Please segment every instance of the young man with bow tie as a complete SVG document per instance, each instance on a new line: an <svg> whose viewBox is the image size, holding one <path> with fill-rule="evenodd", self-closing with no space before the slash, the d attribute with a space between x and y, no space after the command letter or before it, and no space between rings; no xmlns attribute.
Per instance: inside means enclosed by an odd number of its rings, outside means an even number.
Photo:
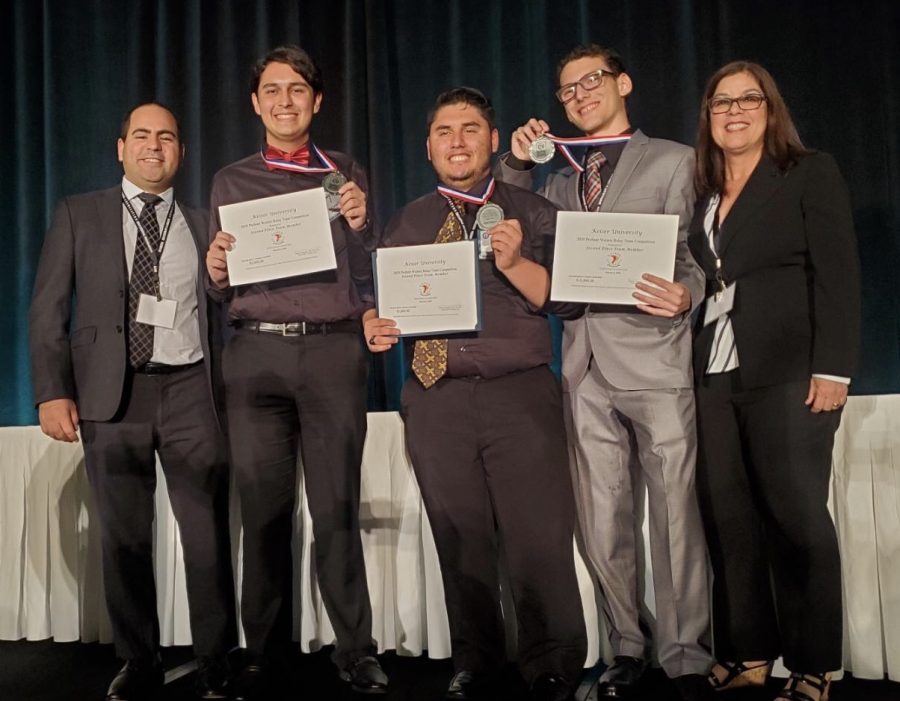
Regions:
<svg viewBox="0 0 900 701"><path fill-rule="evenodd" d="M207 260L211 296L227 301L229 322L236 330L225 350L223 368L229 417L231 457L241 504L243 531L243 583L241 613L249 657L238 684L238 698L260 698L277 678L292 634L292 598L291 536L296 497L296 463L300 455L314 531L316 570L325 606L337 638L333 658L341 677L358 692L385 694L388 680L374 655L371 610L359 529L360 468L366 429L367 357L361 338L361 314L373 305L370 251L374 236L369 220L366 173L348 154L321 149L311 140L310 127L323 101L323 83L320 71L303 49L288 45L274 49L255 66L250 91L252 106L265 128L266 144L261 150L220 170L215 177L211 189L210 244ZM331 176L331 231L337 264L335 270L235 287L229 285L226 252L234 248L235 238L220 228L219 206L320 187Z"/></svg>

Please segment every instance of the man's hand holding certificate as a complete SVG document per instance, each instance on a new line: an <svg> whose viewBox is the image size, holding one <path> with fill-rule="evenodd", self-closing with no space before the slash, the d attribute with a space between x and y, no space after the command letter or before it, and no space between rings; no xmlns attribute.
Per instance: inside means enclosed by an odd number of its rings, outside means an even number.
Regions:
<svg viewBox="0 0 900 701"><path fill-rule="evenodd" d="M320 188L308 190L222 206L218 210L222 232L227 232L229 247L222 246L227 252L227 282L232 285L249 284L335 269L336 261L324 191Z"/></svg>
<svg viewBox="0 0 900 701"><path fill-rule="evenodd" d="M662 316L670 316L683 311L683 285L672 283L678 230L677 215L610 213L560 212L558 216L551 293L552 300L604 304L632 304L649 313Z"/></svg>
<svg viewBox="0 0 900 701"><path fill-rule="evenodd" d="M476 330L480 327L480 303L476 249L473 241L454 242L378 249L374 255L377 313L380 322L393 321L384 325L392 329L391 335L413 336L457 333Z"/></svg>

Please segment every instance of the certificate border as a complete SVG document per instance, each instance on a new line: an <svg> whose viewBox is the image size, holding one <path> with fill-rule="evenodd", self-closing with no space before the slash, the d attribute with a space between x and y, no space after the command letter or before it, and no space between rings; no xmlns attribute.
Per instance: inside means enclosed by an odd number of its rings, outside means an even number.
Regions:
<svg viewBox="0 0 900 701"><path fill-rule="evenodd" d="M448 336L478 332L482 331L482 292L480 280L480 260L478 256L477 243L473 240L466 240L466 242L471 243L474 268L474 274L476 313L476 324L474 328L468 329L447 330L429 333L400 333L399 338L422 338L435 337L442 338ZM373 277L376 311L379 305L377 257L379 250L385 250L402 246L394 247L380 247L371 253L372 261ZM436 245L434 244L412 244L409 246Z"/></svg>
<svg viewBox="0 0 900 701"><path fill-rule="evenodd" d="M234 287L261 284L292 278L303 278L310 275L315 275L330 271L336 271L338 266L337 259L337 251L334 244L334 233L331 227L333 222L329 219L329 226L332 252L335 263L333 266L319 268L301 273L282 273L263 279L238 282L231 282L229 273L229 286ZM267 196L220 205L217 209L219 218L221 223L221 208L236 205L261 202L265 200L300 193L307 193L317 189L324 191L324 187L318 187ZM228 258L229 250L226 254L226 266Z"/></svg>
<svg viewBox="0 0 900 701"><path fill-rule="evenodd" d="M556 254L556 247L560 239L557 231L554 235L554 249L553 264L551 272L551 287L548 297L549 301L565 303L612 306L616 307L633 306L637 311L637 305L641 303L633 297L627 301L599 301L595 299L587 299L585 295L578 299L567 298L563 299L554 297L553 283L557 276L557 267L559 258ZM674 282L678 256L678 215L669 213L618 212L572 212L566 211L567 214L636 215L643 216L672 218L676 219L675 236L675 241L672 272L667 279ZM560 222L557 217L557 228Z"/></svg>

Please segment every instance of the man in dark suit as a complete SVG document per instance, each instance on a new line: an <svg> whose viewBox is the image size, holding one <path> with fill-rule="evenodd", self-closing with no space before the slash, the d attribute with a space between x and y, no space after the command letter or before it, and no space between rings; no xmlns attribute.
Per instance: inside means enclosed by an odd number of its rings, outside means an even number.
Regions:
<svg viewBox="0 0 900 701"><path fill-rule="evenodd" d="M101 533L104 582L116 653L127 662L111 684L107 700L148 698L162 683L152 549L156 457L158 453L182 536L193 642L200 664L196 690L203 699L226 698L227 665L225 655L235 641L233 588L227 525L227 461L214 396L218 337L215 313L204 292L205 216L176 202L172 182L185 154L176 118L166 107L153 103L137 106L124 121L117 152L125 174L120 186L63 199L57 209L43 245L30 313L33 390L43 432L55 439L74 443L81 432L87 473L94 492Z"/></svg>

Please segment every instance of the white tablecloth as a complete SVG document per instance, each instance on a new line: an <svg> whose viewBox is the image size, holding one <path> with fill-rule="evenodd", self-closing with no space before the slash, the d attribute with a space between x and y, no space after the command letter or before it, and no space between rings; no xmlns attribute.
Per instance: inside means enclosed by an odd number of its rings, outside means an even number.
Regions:
<svg viewBox="0 0 900 701"><path fill-rule="evenodd" d="M110 632L103 602L98 535L91 523L92 505L79 445L60 444L44 437L36 427L0 428L0 639L110 641ZM842 550L845 604L845 667L859 677L900 679L900 396L851 397L835 444L832 507ZM395 649L402 654L447 657L451 650L438 563L428 523L403 443L403 424L395 413L371 413L362 471L361 528L373 614L373 633L380 650ZM190 643L180 539L164 490L158 489L155 544L158 604L163 645ZM305 497L299 499L295 545L295 636L308 651L333 641L333 633L310 570L312 533ZM594 589L581 558L575 556L589 638L588 665L610 651L599 629ZM652 579L646 574L645 599L649 615L654 612ZM239 549L239 523L234 519L234 550ZM297 489L303 496L302 478Z"/></svg>

